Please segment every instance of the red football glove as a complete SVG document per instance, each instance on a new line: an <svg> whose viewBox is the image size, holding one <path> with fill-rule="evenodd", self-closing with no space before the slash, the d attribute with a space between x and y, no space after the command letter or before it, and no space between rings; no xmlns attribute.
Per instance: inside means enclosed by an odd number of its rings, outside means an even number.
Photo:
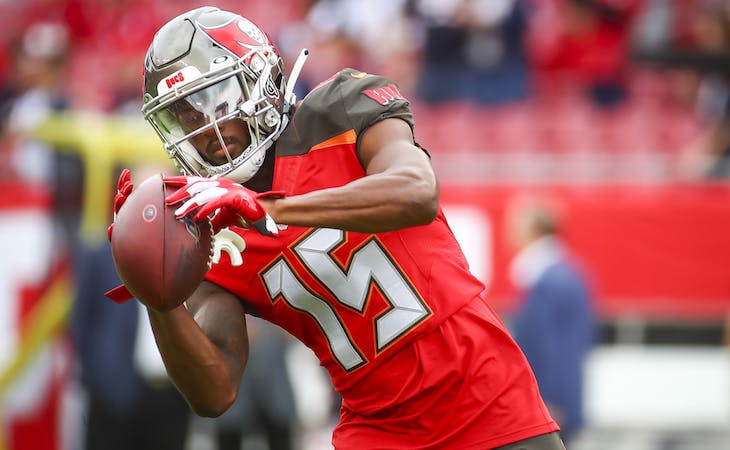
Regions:
<svg viewBox="0 0 730 450"><path fill-rule="evenodd" d="M257 200L262 197L283 196L283 192L272 192L258 193L228 179L224 178L211 178L182 176L164 177L163 182L167 185L180 188L166 198L166 204L174 205L184 201L175 212L177 219L193 213L192 220L201 220L214 213L210 223L216 233L225 227L234 226L252 227L263 235L278 235L278 229L275 223Z"/></svg>
<svg viewBox="0 0 730 450"><path fill-rule="evenodd" d="M133 189L133 184L131 180L131 174L128 168L124 168L121 173L118 180L117 189L114 199L113 209L114 213L114 220L116 219L116 215L123 204ZM110 242L111 240L114 222L107 228L107 237Z"/></svg>

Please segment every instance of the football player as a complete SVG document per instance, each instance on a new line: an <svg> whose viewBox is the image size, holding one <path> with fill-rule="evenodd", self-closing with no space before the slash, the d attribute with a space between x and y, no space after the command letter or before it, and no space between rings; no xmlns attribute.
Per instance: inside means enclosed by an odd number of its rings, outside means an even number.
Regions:
<svg viewBox="0 0 730 450"><path fill-rule="evenodd" d="M258 316L282 327L314 351L342 399L340 420L332 435L336 449L563 449L557 426L545 408L528 362L486 300L485 287L472 274L439 206L439 187L428 156L414 141L414 120L407 101L392 80L350 69L339 71L297 103L292 89L307 53L303 51L287 78L278 49L265 33L245 17L206 6L183 14L164 25L155 35L145 59L144 116L156 130L183 175L164 179L178 190L166 200L176 206L176 216L212 221L214 228L238 239L242 254L221 256L187 304L165 313L149 309L149 318L170 377L198 415L218 416L234 402L248 352L245 314ZM127 180L121 181L117 209L131 189Z"/></svg>

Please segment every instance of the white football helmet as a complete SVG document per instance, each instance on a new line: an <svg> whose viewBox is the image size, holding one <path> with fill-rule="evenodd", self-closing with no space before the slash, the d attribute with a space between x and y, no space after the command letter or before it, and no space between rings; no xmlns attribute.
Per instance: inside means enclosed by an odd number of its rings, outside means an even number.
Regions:
<svg viewBox="0 0 730 450"><path fill-rule="evenodd" d="M222 176L238 182L245 182L255 175L263 163L266 152L288 124L289 107L295 102L293 85L308 52L303 49L292 73L292 82L289 90L283 71L283 63L278 50L267 34L245 17L213 7L203 7L185 13L171 20L156 33L145 57L143 113L162 139L166 151L185 174L205 176ZM235 141L221 133L225 123L239 120L244 123L251 141L247 142ZM201 134L206 134L209 144L221 156L214 161L200 148Z"/></svg>

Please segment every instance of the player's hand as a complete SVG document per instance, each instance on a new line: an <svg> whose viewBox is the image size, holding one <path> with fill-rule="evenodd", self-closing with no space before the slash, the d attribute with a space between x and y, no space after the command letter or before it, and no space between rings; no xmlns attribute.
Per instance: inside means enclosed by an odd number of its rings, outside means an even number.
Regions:
<svg viewBox="0 0 730 450"><path fill-rule="evenodd" d="M258 193L228 179L180 176L162 178L166 185L180 188L166 198L166 203L170 205L176 205L182 202L175 212L177 218L181 218L192 214L193 220L201 220L213 214L211 221L214 231L217 232L226 227L235 226L252 227L262 234L271 236L278 234L278 229L274 221L257 200L262 197L277 196L282 197L283 193L275 192Z"/></svg>
<svg viewBox="0 0 730 450"><path fill-rule="evenodd" d="M117 189L114 199L113 207L114 217L113 221L116 220L116 216L121 207L129 196L133 189L133 184L131 180L131 174L128 168L124 168L121 173L118 180ZM112 221L107 230L107 237L110 242L114 224Z"/></svg>

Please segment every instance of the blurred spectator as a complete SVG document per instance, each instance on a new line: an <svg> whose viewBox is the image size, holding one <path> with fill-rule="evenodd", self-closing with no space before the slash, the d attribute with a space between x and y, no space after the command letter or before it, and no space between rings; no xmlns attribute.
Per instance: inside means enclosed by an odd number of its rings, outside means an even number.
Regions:
<svg viewBox="0 0 730 450"><path fill-rule="evenodd" d="M569 85L577 83L596 104L604 106L613 105L625 99L628 94L627 80L633 31L633 20L642 7L644 0L533 0L534 8L530 21L529 45L531 61L537 71L538 79L545 89L553 89L557 80Z"/></svg>
<svg viewBox="0 0 730 450"><path fill-rule="evenodd" d="M69 32L66 26L57 22L36 22L12 43L14 54L10 86L2 108L5 117L3 145L0 149L4 154L0 160L4 176L21 180L52 191L55 217L62 233L56 239L68 250L75 246L82 195L82 168L80 160L77 156L66 154L33 137L34 130L53 114L68 109L67 81L68 55L70 51Z"/></svg>
<svg viewBox="0 0 730 450"><path fill-rule="evenodd" d="M403 15L405 0L376 0L365 2L354 0L320 0L313 2L306 16L306 29L294 26L282 36L281 42L283 50L293 55L304 45L310 48L312 55L312 62L304 67L304 79L320 81L327 79L342 68L349 67L365 71L386 75L392 78L405 81L399 88L407 95L412 90L407 81L414 78L413 52L416 41L409 24ZM293 39L293 28L299 28L299 39Z"/></svg>
<svg viewBox="0 0 730 450"><path fill-rule="evenodd" d="M149 41L158 27L162 24L161 10L166 3L161 1L121 0L109 1L74 0L82 3L81 14L93 17L86 38L78 39L72 63L72 75L69 86L76 109L99 111L110 111L116 108L120 100L117 96L121 84L128 84L129 71L132 67L137 80L136 91L141 93L141 62Z"/></svg>
<svg viewBox="0 0 730 450"><path fill-rule="evenodd" d="M237 399L233 406L221 416L212 420L215 428L218 450L240 450L245 439L254 436L263 437L269 450L293 450L298 421L293 390L285 360L288 345L287 336L278 328L266 322L252 318L247 318L247 326L249 333L250 353L245 372Z"/></svg>
<svg viewBox="0 0 730 450"><path fill-rule="evenodd" d="M65 109L67 105L66 94L64 88L68 46L68 31L64 25L56 22L42 22L35 24L26 30L12 45L14 49L10 85L5 97L6 131L12 139L12 145L3 149L12 153L6 158L12 166L5 171L13 171L13 177L36 183L49 183L53 174L53 151L47 145L32 139L33 129L40 124L53 112Z"/></svg>
<svg viewBox="0 0 730 450"><path fill-rule="evenodd" d="M521 0L454 0L448 1L426 0L410 0L409 5L410 12L423 26L422 69L418 87L419 97L428 102L441 102L451 100L466 100L484 104L493 104L523 99L528 93L528 75L523 43L526 26L525 2Z"/></svg>
<svg viewBox="0 0 730 450"><path fill-rule="evenodd" d="M717 105L717 109L705 112L705 129L696 142L686 150L680 162L682 174L691 178L711 180L730 180L730 98L726 81L714 80L722 86L704 86L700 90L708 90L717 95L716 100L722 99L722 104ZM700 98L698 106L707 106ZM706 80L710 84L713 80ZM720 91L713 91L719 87Z"/></svg>
<svg viewBox="0 0 730 450"><path fill-rule="evenodd" d="M687 73L686 79L694 82L693 88L695 107L704 127L698 138L686 150L681 161L681 174L691 178L710 179L730 179L730 62L730 4L724 1L714 0L704 0L691 16L690 27L691 33L685 33L685 39L671 47L660 57L653 58L666 65L677 67Z"/></svg>
<svg viewBox="0 0 730 450"><path fill-rule="evenodd" d="M13 155L15 150L15 139L9 128L8 117L10 108L12 104L12 96L11 89L8 87L0 91L0 180L9 180L15 178L16 173Z"/></svg>
<svg viewBox="0 0 730 450"><path fill-rule="evenodd" d="M561 241L559 220L556 211L546 203L530 200L524 202L516 201L509 216L509 226L513 245L519 251L511 264L510 273L513 282L524 295L513 318L512 327L514 338L523 350L533 369L542 395L552 415L561 427L561 434L569 449L571 440L584 425L583 396L584 380L583 376L584 364L596 337L596 322L592 295L585 275L571 257Z"/></svg>
<svg viewBox="0 0 730 450"><path fill-rule="evenodd" d="M82 246L76 257L77 294L71 317L72 334L78 359L79 379L86 395L86 411L84 435L85 450L179 450L184 448L190 417L190 409L185 401L168 379L142 306L137 302L115 303L104 297L103 293L121 283L117 275L108 243L104 242L95 246Z"/></svg>
<svg viewBox="0 0 730 450"><path fill-rule="evenodd" d="M668 0L645 0L644 6L635 19L634 40L634 51L644 52L649 51L654 51L665 48L670 45L676 31L674 26L677 22L675 18L678 12L676 6L680 2Z"/></svg>

